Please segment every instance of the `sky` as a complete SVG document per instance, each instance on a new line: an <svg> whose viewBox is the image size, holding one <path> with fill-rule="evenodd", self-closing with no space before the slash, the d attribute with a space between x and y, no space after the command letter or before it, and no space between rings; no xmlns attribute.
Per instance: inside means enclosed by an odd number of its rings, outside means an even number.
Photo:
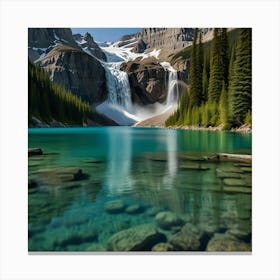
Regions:
<svg viewBox="0 0 280 280"><path fill-rule="evenodd" d="M109 41L114 42L121 38L123 35L132 34L133 34L141 30L141 28L70 28L72 29L72 33L75 34L79 33L83 35L87 32L89 32L93 37L95 41L102 42Z"/></svg>

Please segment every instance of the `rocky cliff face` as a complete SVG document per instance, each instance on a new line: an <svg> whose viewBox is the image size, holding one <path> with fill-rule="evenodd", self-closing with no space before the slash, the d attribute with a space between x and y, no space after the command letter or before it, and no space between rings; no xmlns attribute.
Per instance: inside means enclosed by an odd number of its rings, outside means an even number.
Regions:
<svg viewBox="0 0 280 280"><path fill-rule="evenodd" d="M136 38L141 39L146 43L147 49L151 48L152 49L156 48L157 49L163 49L172 51L183 48L191 44L193 36L193 28L144 28L142 31L136 34Z"/></svg>
<svg viewBox="0 0 280 280"><path fill-rule="evenodd" d="M73 35L74 38L76 42L84 51L97 58L102 60L106 61L106 56L95 41L94 41L92 36L88 33L87 32L84 36L77 34Z"/></svg>
<svg viewBox="0 0 280 280"><path fill-rule="evenodd" d="M100 62L92 56L105 60L106 56L95 42L90 34L86 33L84 36L78 35L73 36L70 28L29 28L28 33L28 54L30 60L44 68L49 75L51 80L60 84L91 104L101 102L105 100L107 96L105 71Z"/></svg>
<svg viewBox="0 0 280 280"><path fill-rule="evenodd" d="M78 48L75 48L63 45L58 45L51 50L48 54L41 59L34 62L44 68L49 75L51 80L64 86L75 94L81 96L83 100L87 100L90 104L103 101L107 98L106 87L106 81L104 68L102 66L98 61Z"/></svg>
<svg viewBox="0 0 280 280"><path fill-rule="evenodd" d="M74 39L70 28L28 28L28 54L30 61L34 61L39 58L44 54L50 51L54 47L59 44L70 46L78 49L78 46Z"/></svg>
<svg viewBox="0 0 280 280"><path fill-rule="evenodd" d="M150 58L142 60L139 57L138 59L121 64L121 70L127 72L129 79L131 91L132 98L132 102L137 104L144 105L153 103L158 102L164 102L166 98L167 92L167 85L168 73L160 64L158 60L154 58Z"/></svg>

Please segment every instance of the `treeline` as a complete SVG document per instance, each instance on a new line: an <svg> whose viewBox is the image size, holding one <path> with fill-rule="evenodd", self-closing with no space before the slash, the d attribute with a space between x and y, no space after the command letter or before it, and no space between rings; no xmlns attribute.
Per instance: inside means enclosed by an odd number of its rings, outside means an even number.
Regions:
<svg viewBox="0 0 280 280"><path fill-rule="evenodd" d="M214 37L211 43L211 51L205 48L202 42L202 34L195 29L190 59L189 86L188 91L183 93L181 99L178 109L170 116L166 122L166 126L176 126L187 125L209 127L221 126L225 129L229 129L233 127L239 127L244 124L251 125L251 113L252 71L251 67L252 63L252 58L251 29L245 28L238 29L238 36L236 41L229 40L228 33L226 28L214 28Z"/></svg>
<svg viewBox="0 0 280 280"><path fill-rule="evenodd" d="M81 98L74 95L62 86L55 83L51 82L47 73L43 69L29 61L28 64L28 104L29 124L33 116L45 122L49 122L53 119L69 125L81 125L87 122L88 117L92 114L89 104L82 101Z"/></svg>

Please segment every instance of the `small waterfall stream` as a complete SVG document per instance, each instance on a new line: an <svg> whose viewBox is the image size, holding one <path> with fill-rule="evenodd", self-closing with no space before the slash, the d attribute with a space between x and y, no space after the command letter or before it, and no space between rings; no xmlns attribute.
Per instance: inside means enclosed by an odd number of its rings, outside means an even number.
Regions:
<svg viewBox="0 0 280 280"><path fill-rule="evenodd" d="M160 62L161 66L167 71L169 72L168 79L168 87L167 92L166 105L168 106L177 105L177 104L179 100L179 94L178 79L178 75L176 70L172 67L170 63L166 62Z"/></svg>

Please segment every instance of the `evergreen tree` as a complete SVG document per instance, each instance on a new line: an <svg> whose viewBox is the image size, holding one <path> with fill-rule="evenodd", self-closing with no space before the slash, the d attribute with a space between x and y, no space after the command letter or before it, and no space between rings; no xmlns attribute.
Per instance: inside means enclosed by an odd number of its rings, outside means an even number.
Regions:
<svg viewBox="0 0 280 280"><path fill-rule="evenodd" d="M228 75L229 61L228 48L229 50L228 43L227 28L222 28L221 30L219 42L220 46L219 45L221 60L221 68L223 81L225 85L225 90L227 89L228 85Z"/></svg>
<svg viewBox="0 0 280 280"><path fill-rule="evenodd" d="M42 120L47 122L53 119L70 124L82 125L87 119L91 111L89 104L84 102L78 97L72 94L72 92L68 91L63 87L50 81L49 77L45 71L38 66L28 61L28 104L29 122L31 121L31 117L34 116Z"/></svg>
<svg viewBox="0 0 280 280"><path fill-rule="evenodd" d="M200 105L203 100L204 100L203 95L202 79L203 77L203 49L202 38L202 34L200 31L199 36L199 43L196 52L196 61L197 65L196 66L196 75L195 79L196 87L196 95L197 101L196 105Z"/></svg>
<svg viewBox="0 0 280 280"><path fill-rule="evenodd" d="M203 65L202 78L202 102L206 102L207 101L208 93L208 89L209 83L208 79L209 79L208 73L209 75L209 59L205 56Z"/></svg>
<svg viewBox="0 0 280 280"><path fill-rule="evenodd" d="M245 120L246 115L249 114L250 116L251 108L252 84L252 56L251 29L247 28L241 28L240 31L237 44L236 53L236 58L233 65L233 72L232 77L230 82L229 95L229 103L232 122L232 126L239 126L243 124Z"/></svg>
<svg viewBox="0 0 280 280"><path fill-rule="evenodd" d="M226 90L225 83L223 83L222 91L221 93L219 105L220 118L219 123L223 125L223 129L229 129L228 114L228 99Z"/></svg>
<svg viewBox="0 0 280 280"><path fill-rule="evenodd" d="M211 49L210 68L210 73L208 93L209 99L212 102L219 102L222 87L224 81L227 86L228 64L228 58L227 52L228 54L227 45L228 45L227 40L226 30L224 27L223 29L219 28L214 28L214 37L212 43Z"/></svg>

